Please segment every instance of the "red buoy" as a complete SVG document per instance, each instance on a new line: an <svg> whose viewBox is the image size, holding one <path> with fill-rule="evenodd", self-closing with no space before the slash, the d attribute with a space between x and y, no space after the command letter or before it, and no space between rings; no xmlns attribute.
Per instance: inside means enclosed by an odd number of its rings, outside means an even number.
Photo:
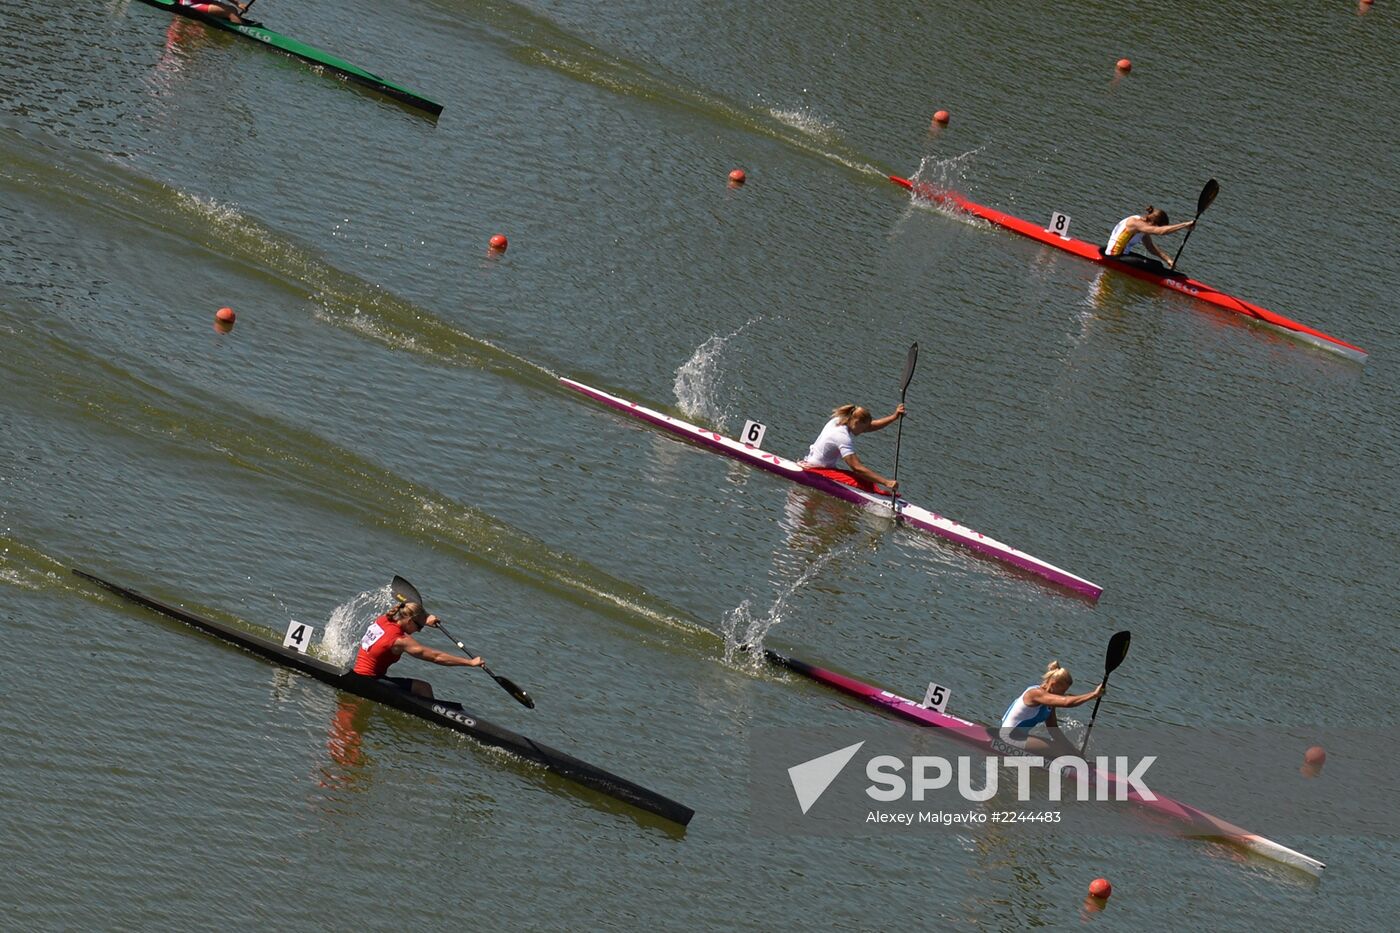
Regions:
<svg viewBox="0 0 1400 933"><path fill-rule="evenodd" d="M1306 750L1304 761L1307 765L1316 766L1320 766L1326 762L1326 750L1321 746L1312 746Z"/></svg>
<svg viewBox="0 0 1400 933"><path fill-rule="evenodd" d="M1116 67L1119 72L1126 73L1130 71L1132 67L1132 61L1128 58L1125 57L1118 60L1116 64Z"/></svg>
<svg viewBox="0 0 1400 933"><path fill-rule="evenodd" d="M731 171L728 176L729 181L734 185L743 185L746 181L746 174L744 170L736 168Z"/></svg>
<svg viewBox="0 0 1400 933"><path fill-rule="evenodd" d="M216 313L216 321L224 324L231 325L236 321L236 315L234 311L231 307L220 307Z"/></svg>
<svg viewBox="0 0 1400 933"><path fill-rule="evenodd" d="M506 250L508 246L508 241L507 237L501 234L496 234L491 237L489 243L490 247L493 251L502 252Z"/></svg>
<svg viewBox="0 0 1400 933"><path fill-rule="evenodd" d="M1110 897L1112 890L1110 882L1104 878L1097 878L1089 885L1089 895L1094 898L1105 900Z"/></svg>
<svg viewBox="0 0 1400 933"><path fill-rule="evenodd" d="M950 118L950 112L944 109L940 109L933 115L933 122L941 126L945 126L948 125Z"/></svg>

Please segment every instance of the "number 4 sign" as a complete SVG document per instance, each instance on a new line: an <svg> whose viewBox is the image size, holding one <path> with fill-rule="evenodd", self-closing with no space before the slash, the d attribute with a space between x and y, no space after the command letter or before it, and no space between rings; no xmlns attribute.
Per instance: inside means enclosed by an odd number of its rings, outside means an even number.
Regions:
<svg viewBox="0 0 1400 933"><path fill-rule="evenodd" d="M291 647L301 654L305 654L310 646L311 636L315 631L314 627L293 620L289 625L282 643L283 647Z"/></svg>
<svg viewBox="0 0 1400 933"><path fill-rule="evenodd" d="M931 708L940 713L944 713L950 694L949 688L930 682L923 701L920 705L924 708Z"/></svg>
<svg viewBox="0 0 1400 933"><path fill-rule="evenodd" d="M747 445L755 447L761 446L763 437L766 430L766 426L753 420L747 420L740 436L741 442Z"/></svg>

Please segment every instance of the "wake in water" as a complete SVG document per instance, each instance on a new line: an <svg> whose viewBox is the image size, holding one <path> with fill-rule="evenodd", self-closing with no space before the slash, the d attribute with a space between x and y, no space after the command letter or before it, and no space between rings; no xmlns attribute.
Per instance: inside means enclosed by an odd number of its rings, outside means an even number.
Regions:
<svg viewBox="0 0 1400 933"><path fill-rule="evenodd" d="M861 539L853 539L845 544L817 558L790 584L783 588L766 612L760 616L754 613L751 600L745 599L735 608L726 613L721 625L724 647L723 662L729 665L758 669L763 665L763 640L768 632L786 618L790 599L838 558L848 554L861 543Z"/></svg>
<svg viewBox="0 0 1400 933"><path fill-rule="evenodd" d="M748 321L733 332L724 336L713 336L703 342L677 371L673 389L680 409L687 416L710 424L721 431L725 430L729 412L719 400L724 395L719 391L720 361L726 344L763 317L761 315Z"/></svg>

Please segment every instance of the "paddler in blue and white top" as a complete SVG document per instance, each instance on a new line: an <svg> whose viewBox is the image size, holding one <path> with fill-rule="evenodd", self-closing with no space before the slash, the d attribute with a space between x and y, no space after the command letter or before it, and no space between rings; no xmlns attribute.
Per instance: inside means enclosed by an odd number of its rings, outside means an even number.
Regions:
<svg viewBox="0 0 1400 933"><path fill-rule="evenodd" d="M799 465L841 483L884 495L890 495L897 491L897 481L885 477L865 467L855 452L855 436L871 431L880 430L905 415L905 405L901 403L892 414L878 419L873 418L869 410L861 406L850 404L835 408L831 417Z"/></svg>
<svg viewBox="0 0 1400 933"><path fill-rule="evenodd" d="M1040 683L1026 688L1010 706L1004 714L1000 729L1000 735L1004 742L1016 749L1035 754L1077 754L1078 750L1061 734L1056 718L1056 709L1071 708L1096 700L1105 690L1103 682L1089 693L1074 695L1067 693L1073 681L1070 672L1059 664L1058 660L1051 660ZM1030 735L1031 729L1043 722L1050 734L1049 741Z"/></svg>
<svg viewBox="0 0 1400 933"><path fill-rule="evenodd" d="M1150 205L1139 215L1130 215L1119 222L1110 234L1107 244L1102 249L1103 255L1146 267L1164 267L1165 271L1173 268L1175 262L1157 246L1151 237L1165 235L1191 228L1195 220L1170 225L1167 213ZM1131 251L1140 245L1156 255L1161 263Z"/></svg>

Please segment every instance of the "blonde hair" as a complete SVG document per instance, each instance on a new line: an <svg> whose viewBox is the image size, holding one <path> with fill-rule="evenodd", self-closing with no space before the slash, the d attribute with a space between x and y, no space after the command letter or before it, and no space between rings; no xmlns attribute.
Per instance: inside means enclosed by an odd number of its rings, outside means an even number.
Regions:
<svg viewBox="0 0 1400 933"><path fill-rule="evenodd" d="M1047 666L1041 682L1041 688L1048 688L1052 682L1064 678L1067 682L1072 683L1072 678L1068 669L1061 666L1058 660L1052 660Z"/></svg>
<svg viewBox="0 0 1400 933"><path fill-rule="evenodd" d="M387 613L390 620L396 623L418 620L427 617L421 604L414 602L401 602Z"/></svg>
<svg viewBox="0 0 1400 933"><path fill-rule="evenodd" d="M862 420L870 415L869 411L861 406L852 404L847 404L834 409L831 414L838 425L846 426L855 421Z"/></svg>

